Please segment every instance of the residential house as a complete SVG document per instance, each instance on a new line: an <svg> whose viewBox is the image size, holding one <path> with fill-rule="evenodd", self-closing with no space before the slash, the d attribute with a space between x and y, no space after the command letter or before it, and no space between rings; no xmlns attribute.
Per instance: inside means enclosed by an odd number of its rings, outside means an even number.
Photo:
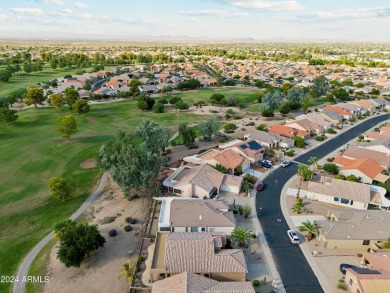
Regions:
<svg viewBox="0 0 390 293"><path fill-rule="evenodd" d="M295 129L291 127L285 125L273 124L269 129L269 133L277 134L278 135L287 137L292 139L293 137L298 136L304 138L302 139L306 139L309 138L310 134L309 132L298 129Z"/></svg>
<svg viewBox="0 0 390 293"><path fill-rule="evenodd" d="M350 119L355 117L355 113L348 110L344 108L340 107L336 105L328 105L323 108L323 109L327 111L330 110L338 114L343 116L346 119Z"/></svg>
<svg viewBox="0 0 390 293"><path fill-rule="evenodd" d="M175 195L190 198L194 197L203 198L217 197L221 191L232 192L236 194L239 194L243 180L243 177L236 176L227 174L223 174L207 164L205 164L190 168L185 166L177 168L163 183L163 185L169 188Z"/></svg>
<svg viewBox="0 0 390 293"><path fill-rule="evenodd" d="M245 135L244 136L245 139L251 139L256 141L260 144L266 147L271 148L292 148L294 145L294 140L290 138L272 133L267 132L263 131L255 130Z"/></svg>
<svg viewBox="0 0 390 293"><path fill-rule="evenodd" d="M324 130L324 127L313 122L309 119L305 118L302 119L292 120L286 122L286 126L303 131L310 133L322 134ZM330 128L330 124L328 124L329 126Z"/></svg>
<svg viewBox="0 0 390 293"><path fill-rule="evenodd" d="M388 132L384 132L382 133L374 131L371 131L364 134L364 140L370 140L368 141L390 138L390 133Z"/></svg>
<svg viewBox="0 0 390 293"><path fill-rule="evenodd" d="M381 109L385 109L390 110L390 102L387 100L383 98L376 98L374 99L368 99L367 101L371 102L375 107Z"/></svg>
<svg viewBox="0 0 390 293"><path fill-rule="evenodd" d="M364 109L368 112L370 113L374 111L375 111L376 108L375 105L368 100L364 100L360 99L361 100L356 100L348 102L350 104L352 104Z"/></svg>
<svg viewBox="0 0 390 293"><path fill-rule="evenodd" d="M223 200L207 199L209 200L197 199L186 199L180 198L169 197L165 198L157 198L162 201L158 223L158 231L183 232L219 232L229 236L236 226L236 221L233 212L229 210L229 205L227 201Z"/></svg>
<svg viewBox="0 0 390 293"><path fill-rule="evenodd" d="M194 273L188 272L184 272L165 279L157 281L153 284L152 293L223 293L255 293L255 290L250 282L220 282Z"/></svg>
<svg viewBox="0 0 390 293"><path fill-rule="evenodd" d="M195 166L198 165L207 163L208 164L215 167L218 164L226 168L228 174L234 174L237 167L241 166L242 170L250 168L250 162L246 158L242 156L238 153L231 149L225 149L221 150L211 149L201 154L187 157L183 158L184 161Z"/></svg>
<svg viewBox="0 0 390 293"><path fill-rule="evenodd" d="M306 184L302 184L299 195L313 200L355 209L367 209L372 206L386 208L390 207L390 201L385 198L386 192L384 188L377 186L343 180L323 176L322 175L319 181L310 181ZM290 187L287 194L295 196L298 194L298 190Z"/></svg>
<svg viewBox="0 0 390 293"><path fill-rule="evenodd" d="M342 155L344 158L351 159L361 159L368 158L374 161L382 167L387 171L389 170L390 164L390 155L385 153L376 151L375 150L360 148L352 148L344 151Z"/></svg>
<svg viewBox="0 0 390 293"><path fill-rule="evenodd" d="M360 182L368 184L378 184L379 182L384 183L390 178L383 174L384 168L373 160L367 158L357 159L352 159L346 158L342 156L337 156L334 161L334 163L341 167L339 169L339 174L346 176L350 175L354 175L358 178Z"/></svg>
<svg viewBox="0 0 390 293"><path fill-rule="evenodd" d="M326 119L325 118L324 116L319 113L313 113L303 116L312 122L320 126L326 131L327 129L332 128L332 123Z"/></svg>
<svg viewBox="0 0 390 293"><path fill-rule="evenodd" d="M358 145L359 148L363 148L365 149L372 150L384 153L388 155L390 155L390 138L386 138L384 139L380 139L369 142L362 143Z"/></svg>
<svg viewBox="0 0 390 293"><path fill-rule="evenodd" d="M242 282L246 280L246 275L248 271L244 254L242 249L224 249L226 239L224 235L204 232L194 233L179 233L157 232L154 253L152 257L152 263L150 271L150 279L152 283L160 278L161 276L168 277L185 272L189 272L202 275L215 280L224 282L228 281L237 282Z"/></svg>
<svg viewBox="0 0 390 293"><path fill-rule="evenodd" d="M230 148L248 160L252 163L255 163L263 159L264 153L265 155L265 147L264 147L254 140L252 139L242 142L240 142L230 147Z"/></svg>
<svg viewBox="0 0 390 293"><path fill-rule="evenodd" d="M386 211L366 210L367 211L355 210L336 210L332 211L328 211L327 217L329 221L316 221L320 228L319 231L319 241L323 247L331 249L363 249L365 250L375 243L379 243L386 240L390 234L390 225L388 224L390 220L390 213Z"/></svg>
<svg viewBox="0 0 390 293"><path fill-rule="evenodd" d="M141 94L146 94L155 93L159 91L159 90L156 85L142 85L144 86L139 86L138 88Z"/></svg>
<svg viewBox="0 0 390 293"><path fill-rule="evenodd" d="M365 293L380 293L389 291L390 285L390 271L382 272L376 270L372 270L365 268L346 268L345 282L350 290L350 292Z"/></svg>
<svg viewBox="0 0 390 293"><path fill-rule="evenodd" d="M319 113L322 115L326 121L330 122L333 127L341 126L343 122L344 116L337 113L332 110L326 110Z"/></svg>

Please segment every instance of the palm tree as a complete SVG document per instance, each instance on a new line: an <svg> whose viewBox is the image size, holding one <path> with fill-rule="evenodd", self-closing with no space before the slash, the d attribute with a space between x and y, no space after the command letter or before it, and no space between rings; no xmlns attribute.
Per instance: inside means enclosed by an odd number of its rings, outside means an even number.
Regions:
<svg viewBox="0 0 390 293"><path fill-rule="evenodd" d="M319 228L322 228L315 222L311 222L308 220L304 222L303 221L302 226L299 227L299 231L307 231L307 238L309 242L312 238L313 234L316 235L320 234L319 233Z"/></svg>
<svg viewBox="0 0 390 293"><path fill-rule="evenodd" d="M311 179L312 175L312 173L309 168L306 164L299 164L298 167L298 173L297 173L301 178L301 180L306 181Z"/></svg>
<svg viewBox="0 0 390 293"><path fill-rule="evenodd" d="M309 157L311 158L307 161L310 163L312 163L313 168L312 171L313 173L317 171L318 163L318 158L316 157Z"/></svg>
<svg viewBox="0 0 390 293"><path fill-rule="evenodd" d="M303 208L302 203L297 202L291 209L292 211L298 214L300 214L303 210Z"/></svg>
<svg viewBox="0 0 390 293"><path fill-rule="evenodd" d="M233 243L238 243L239 247L243 247L248 244L253 240L253 233L248 230L244 227L237 226L232 232L231 234L231 238Z"/></svg>
<svg viewBox="0 0 390 293"><path fill-rule="evenodd" d="M128 278L127 279L130 285L132 283L135 273L133 267L133 265L131 261L128 262L123 264L122 267L122 272L118 278L119 280L122 277Z"/></svg>

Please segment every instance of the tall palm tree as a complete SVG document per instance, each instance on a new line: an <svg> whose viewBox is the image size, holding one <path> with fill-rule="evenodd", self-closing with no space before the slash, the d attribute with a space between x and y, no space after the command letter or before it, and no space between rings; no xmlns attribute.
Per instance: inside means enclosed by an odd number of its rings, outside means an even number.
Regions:
<svg viewBox="0 0 390 293"><path fill-rule="evenodd" d="M135 273L133 267L133 265L131 261L128 262L122 265L122 272L118 278L119 280L121 277L125 277L128 281L130 285L131 284L133 280Z"/></svg>
<svg viewBox="0 0 390 293"><path fill-rule="evenodd" d="M313 234L316 235L320 234L319 233L319 228L322 228L315 222L311 222L308 220L304 222L303 221L302 226L299 227L299 231L307 231L307 238L309 242L312 238Z"/></svg>
<svg viewBox="0 0 390 293"><path fill-rule="evenodd" d="M312 176L312 173L309 168L306 164L299 164L298 167L298 173L297 173L301 178L301 180L306 181L310 180Z"/></svg>
<svg viewBox="0 0 390 293"><path fill-rule="evenodd" d="M248 244L253 240L253 233L248 230L244 227L237 226L232 232L231 234L231 238L233 243L238 243L239 247L243 247Z"/></svg>
<svg viewBox="0 0 390 293"><path fill-rule="evenodd" d="M311 158L308 161L310 164L311 162L313 167L312 172L316 172L318 167L318 158L316 157L309 157Z"/></svg>

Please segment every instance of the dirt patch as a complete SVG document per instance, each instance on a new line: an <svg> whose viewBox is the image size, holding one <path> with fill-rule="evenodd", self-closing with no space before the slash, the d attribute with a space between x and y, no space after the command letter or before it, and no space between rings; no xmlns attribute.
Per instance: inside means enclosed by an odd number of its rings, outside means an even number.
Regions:
<svg viewBox="0 0 390 293"><path fill-rule="evenodd" d="M66 268L57 258L58 245L51 250L50 257L50 261L48 267L48 274L50 278L50 282L45 285L44 292L127 292L129 287L128 281L124 278L118 279L121 272L121 265L130 260L136 265L137 259L137 255L141 240L141 234L142 222L150 204L146 198L139 198L132 201L127 200L115 182L110 178L111 187L87 209L81 217L83 221L87 221L92 224L97 224L100 232L107 239L104 247L96 251L86 259L84 261L79 268ZM133 230L129 232L125 232L124 227L129 224L125 222L126 217L131 217L137 219L137 224L131 224ZM118 233L117 237L109 237L108 231L112 229L117 229ZM116 218L112 222L104 224L100 223L107 217L111 217ZM127 255L129 250L136 252L131 256Z"/></svg>
<svg viewBox="0 0 390 293"><path fill-rule="evenodd" d="M97 164L97 162L95 158L91 158L93 159L89 159L84 161L80 163L80 168L85 169L96 168Z"/></svg>

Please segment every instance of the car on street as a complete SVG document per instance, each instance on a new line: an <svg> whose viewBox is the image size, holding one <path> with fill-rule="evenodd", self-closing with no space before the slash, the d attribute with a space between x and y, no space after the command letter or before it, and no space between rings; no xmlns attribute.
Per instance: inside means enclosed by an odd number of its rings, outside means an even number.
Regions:
<svg viewBox="0 0 390 293"><path fill-rule="evenodd" d="M287 233L287 234L290 239L291 243L296 244L300 244L300 239L296 231L292 230L288 230Z"/></svg>
<svg viewBox="0 0 390 293"><path fill-rule="evenodd" d="M284 160L281 165L282 167L286 167L290 165L292 163L290 161L286 160Z"/></svg>
<svg viewBox="0 0 390 293"><path fill-rule="evenodd" d="M260 162L261 166L267 168L271 168L272 166L272 162L268 160L264 160Z"/></svg>
<svg viewBox="0 0 390 293"><path fill-rule="evenodd" d="M349 268L356 268L356 266L354 265L343 263L341 264L340 264L339 268L342 273L343 274L345 275L346 273L346 269Z"/></svg>
<svg viewBox="0 0 390 293"><path fill-rule="evenodd" d="M261 182L257 184L256 189L258 191L262 191L264 187L264 182Z"/></svg>

